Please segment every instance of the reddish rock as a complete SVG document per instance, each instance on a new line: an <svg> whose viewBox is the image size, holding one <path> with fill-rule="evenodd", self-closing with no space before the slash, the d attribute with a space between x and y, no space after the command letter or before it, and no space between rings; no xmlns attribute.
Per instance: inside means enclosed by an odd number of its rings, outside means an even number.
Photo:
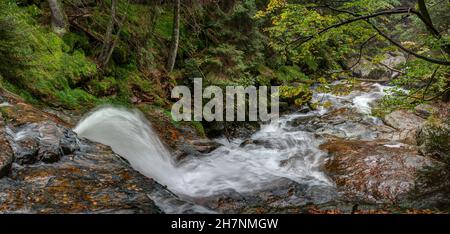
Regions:
<svg viewBox="0 0 450 234"><path fill-rule="evenodd" d="M391 145L387 142L378 140L374 141L363 141L353 140L333 139L322 145L321 149L327 151L331 157L327 159L324 170L335 182L339 191L343 194L346 199L360 199L372 202L394 202L396 201L411 190L416 179L416 172L425 166L431 164L431 160L418 155L417 149L403 145Z"/></svg>

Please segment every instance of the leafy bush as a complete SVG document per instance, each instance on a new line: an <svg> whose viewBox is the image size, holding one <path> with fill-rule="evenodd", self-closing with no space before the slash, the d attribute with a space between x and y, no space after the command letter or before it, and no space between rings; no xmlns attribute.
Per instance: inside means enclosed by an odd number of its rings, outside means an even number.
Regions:
<svg viewBox="0 0 450 234"><path fill-rule="evenodd" d="M286 101L290 104L295 104L293 105L301 106L309 102L312 98L312 92L307 85L301 85L296 87L290 86L281 86L279 92L280 100L285 101Z"/></svg>
<svg viewBox="0 0 450 234"><path fill-rule="evenodd" d="M281 68L276 71L276 77L279 84L287 85L291 84L295 82L307 82L309 81L309 77L304 74L300 69L300 67L296 66L282 66Z"/></svg>

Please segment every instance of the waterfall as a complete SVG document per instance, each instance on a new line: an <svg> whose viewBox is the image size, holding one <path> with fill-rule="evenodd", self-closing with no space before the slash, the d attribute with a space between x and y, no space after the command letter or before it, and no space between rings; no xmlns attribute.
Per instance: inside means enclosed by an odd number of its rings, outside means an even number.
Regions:
<svg viewBox="0 0 450 234"><path fill-rule="evenodd" d="M305 114L289 115L264 126L251 137L252 141L261 143L250 143L243 146L244 139L237 139L231 142L222 140L223 146L212 152L189 160L181 165L176 166L172 159L170 154L141 112L137 110L107 106L96 109L81 120L74 130L79 136L106 145L111 146L114 152L127 159L136 170L166 186L175 193L193 197L210 196L226 190L233 190L239 192L249 192L264 188L273 181L282 178L286 178L300 183L314 185L331 185L328 178L319 170L321 159L325 154L317 148L322 143L311 133L300 131L290 131L287 123L291 120Z"/></svg>
<svg viewBox="0 0 450 234"><path fill-rule="evenodd" d="M379 119L371 115L373 102L386 95L390 95L394 92L391 87L374 84L361 90L357 90L343 96L339 96L328 93L314 93L313 102L322 103L318 110L305 113L295 113L287 114L276 120L264 125L248 139L235 139L230 142L226 139L216 139L222 146L207 154L192 156L181 162L174 162L173 157L152 128L151 124L140 111L125 108L108 106L99 107L88 114L81 120L74 130L80 137L111 146L114 152L127 159L133 168L148 177L154 179L188 203L181 205L178 198L168 197L163 193L156 191L148 195L165 211L171 213L196 212L205 213L214 212L197 204L198 199L217 195L226 194L230 191L235 191L244 195L274 188L284 180L293 181L313 191L320 191L335 190L334 184L321 169L327 155L318 148L325 141L320 137L316 136L317 128L322 128L321 119L333 110L343 108L352 110L359 114L368 124L377 125L382 124ZM351 133L355 130L354 125L339 125L333 126L340 131ZM316 203L326 202L331 198L312 195L307 198ZM400 147L397 145L388 145L385 147ZM329 102L333 105L323 105Z"/></svg>
<svg viewBox="0 0 450 234"><path fill-rule="evenodd" d="M174 167L170 154L151 127L151 123L146 120L142 113L136 110L129 110L125 108L120 108L108 106L95 110L82 119L74 130L79 136L111 147L114 152L120 155L128 160L133 168L145 175L156 180L165 185L172 187L178 187L179 180L180 176L178 170Z"/></svg>

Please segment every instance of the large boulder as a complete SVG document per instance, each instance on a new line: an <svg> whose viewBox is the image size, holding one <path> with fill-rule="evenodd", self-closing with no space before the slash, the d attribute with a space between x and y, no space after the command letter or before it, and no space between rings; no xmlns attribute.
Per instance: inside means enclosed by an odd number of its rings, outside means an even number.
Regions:
<svg viewBox="0 0 450 234"><path fill-rule="evenodd" d="M420 128L418 130L416 136L417 145L421 154L427 156L433 157L441 160L446 158L450 158L450 128L448 124L433 124L425 124Z"/></svg>
<svg viewBox="0 0 450 234"><path fill-rule="evenodd" d="M374 122L374 118L360 113L356 110L352 108L348 107L338 108L339 109L332 110L328 113L318 118L313 118L303 124L305 130L312 131L319 135L332 136L342 138L351 139L355 139L370 140L375 139L378 135L378 127Z"/></svg>
<svg viewBox="0 0 450 234"><path fill-rule="evenodd" d="M64 155L71 154L80 147L77 143L76 134L69 129L49 121L39 123L33 123L22 125L18 127L10 126L7 127L11 145L14 151L15 157L15 162L22 164L32 164L41 161L48 163L56 162Z"/></svg>
<svg viewBox="0 0 450 234"><path fill-rule="evenodd" d="M10 177L0 179L0 213L161 213L159 209L149 197L153 190L158 188L157 183L133 170L130 166L108 148L104 146L89 143L88 150L84 152L77 152L73 155L63 158L58 162L50 164L41 164L20 166L14 163Z"/></svg>
<svg viewBox="0 0 450 234"><path fill-rule="evenodd" d="M429 104L420 104L414 108L416 114L421 117L425 119L429 117L434 114L438 113L439 111L440 110L436 107Z"/></svg>
<svg viewBox="0 0 450 234"><path fill-rule="evenodd" d="M309 213L303 207L312 204L322 204L334 200L339 196L333 186L328 186L301 184L285 178L280 178L267 184L261 188L251 192L239 193L233 190L223 191L220 195L216 195L199 199L196 199L196 203L220 213L250 213L254 214L275 213Z"/></svg>
<svg viewBox="0 0 450 234"><path fill-rule="evenodd" d="M414 114L413 112L404 110L397 110L383 117L383 121L385 124L397 130L392 137L397 141L403 141L404 143L415 144L415 138L417 130L425 123L425 119L422 118Z"/></svg>
<svg viewBox="0 0 450 234"><path fill-rule="evenodd" d="M328 152L331 157L327 159L324 169L337 185L339 191L343 193L345 198L351 200L361 200L369 202L387 202L395 203L404 197L413 187L416 180L416 173L424 167L432 163L428 158L418 155L417 151L412 147L402 144L393 145L387 141L376 141L345 140L336 138L329 141L321 146L321 149Z"/></svg>

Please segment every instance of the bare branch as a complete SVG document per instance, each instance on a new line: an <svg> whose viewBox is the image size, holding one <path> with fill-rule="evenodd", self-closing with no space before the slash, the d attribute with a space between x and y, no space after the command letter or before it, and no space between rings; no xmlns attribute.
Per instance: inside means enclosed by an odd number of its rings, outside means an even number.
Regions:
<svg viewBox="0 0 450 234"><path fill-rule="evenodd" d="M443 65L450 66L450 61L441 60L433 58L428 57L417 53L405 47L398 42L393 39L385 33L383 32L377 27L372 23L369 20L368 22L378 33L392 44L399 48L405 52L410 54L416 57L417 58L433 63Z"/></svg>

